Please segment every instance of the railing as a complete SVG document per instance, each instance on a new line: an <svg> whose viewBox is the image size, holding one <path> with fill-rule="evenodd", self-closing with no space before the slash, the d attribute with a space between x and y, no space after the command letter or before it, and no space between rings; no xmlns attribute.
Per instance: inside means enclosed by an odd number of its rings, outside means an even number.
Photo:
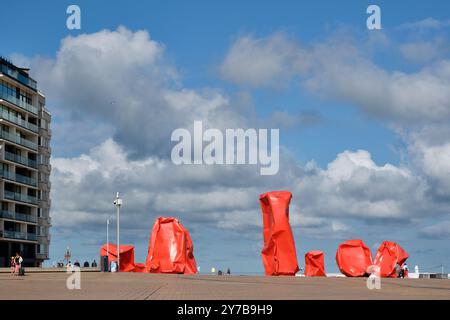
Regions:
<svg viewBox="0 0 450 320"><path fill-rule="evenodd" d="M5 65L1 65L1 67L0 71L5 74L6 74L22 83L23 84L35 90L37 90L37 85L36 81L21 74L19 72L12 69Z"/></svg>
<svg viewBox="0 0 450 320"><path fill-rule="evenodd" d="M31 167L35 168L39 167L37 165L37 161L12 153L7 151L5 151L5 159L11 161Z"/></svg>
<svg viewBox="0 0 450 320"><path fill-rule="evenodd" d="M1 210L0 213L0 218L4 218L8 219L15 220L15 212L8 211L4 210Z"/></svg>
<svg viewBox="0 0 450 320"><path fill-rule="evenodd" d="M27 214L16 212L15 213L15 219L18 220L22 221L35 223L37 222L37 218L34 216Z"/></svg>
<svg viewBox="0 0 450 320"><path fill-rule="evenodd" d="M6 179L14 181L21 183L27 184L33 186L37 186L37 184L36 179L31 178L23 175L11 172L7 170L1 170L0 168L0 175L4 177Z"/></svg>
<svg viewBox="0 0 450 320"><path fill-rule="evenodd" d="M38 114L38 110L35 106L31 105L26 102L21 100L14 96L2 90L2 86L0 84L0 99L3 99L25 110L35 114Z"/></svg>
<svg viewBox="0 0 450 320"><path fill-rule="evenodd" d="M31 215L17 212L7 211L5 210L1 210L0 213L0 218L4 218L14 220L18 220L22 221L35 223L37 222L37 218Z"/></svg>
<svg viewBox="0 0 450 320"><path fill-rule="evenodd" d="M18 144L22 145L31 149L32 149L36 150L38 146L37 144L27 139L21 137L21 136L13 134L4 130L0 130L0 138L2 138Z"/></svg>
<svg viewBox="0 0 450 320"><path fill-rule="evenodd" d="M37 237L36 234L29 233L23 232L21 232L4 230L2 231L0 231L0 237L15 239L26 240L33 241L37 241Z"/></svg>
<svg viewBox="0 0 450 320"><path fill-rule="evenodd" d="M11 200L19 201L28 203L37 204L38 202L37 197L25 195L20 193L14 192L8 190L4 190L4 197Z"/></svg>
<svg viewBox="0 0 450 320"><path fill-rule="evenodd" d="M36 133L38 133L38 126L35 125L18 117L11 113L7 112L4 110L0 110L0 117L1 117L24 128L28 129Z"/></svg>

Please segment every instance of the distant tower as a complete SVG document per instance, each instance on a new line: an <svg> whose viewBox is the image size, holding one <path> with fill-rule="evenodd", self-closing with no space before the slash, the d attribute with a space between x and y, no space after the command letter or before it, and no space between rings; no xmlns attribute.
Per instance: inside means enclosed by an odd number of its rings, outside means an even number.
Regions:
<svg viewBox="0 0 450 320"><path fill-rule="evenodd" d="M64 257L64 258L67 264L70 260L71 258L70 248L68 246L65 254Z"/></svg>

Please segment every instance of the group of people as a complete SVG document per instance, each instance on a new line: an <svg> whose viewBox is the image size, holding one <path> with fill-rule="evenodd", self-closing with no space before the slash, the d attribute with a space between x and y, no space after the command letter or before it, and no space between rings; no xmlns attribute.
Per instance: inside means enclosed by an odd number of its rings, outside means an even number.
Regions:
<svg viewBox="0 0 450 320"><path fill-rule="evenodd" d="M22 267L23 257L17 252L15 256L12 256L10 261L11 267L11 275L20 275L20 271Z"/></svg>
<svg viewBox="0 0 450 320"><path fill-rule="evenodd" d="M77 267L81 267L81 265L79 261L77 260L73 263L73 265L71 261L68 261L67 265L66 263L66 267L68 267L72 266L72 265ZM88 261L85 261L83 265L84 268L90 267L90 265ZM91 265L91 267L97 267L97 263L96 260L94 260Z"/></svg>

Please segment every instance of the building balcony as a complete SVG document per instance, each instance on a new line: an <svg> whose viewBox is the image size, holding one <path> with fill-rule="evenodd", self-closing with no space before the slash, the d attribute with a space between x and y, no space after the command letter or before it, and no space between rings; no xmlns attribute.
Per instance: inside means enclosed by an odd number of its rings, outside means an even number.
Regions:
<svg viewBox="0 0 450 320"><path fill-rule="evenodd" d="M38 114L38 109L34 106L25 102L10 94L2 90L1 91L1 86L0 89L0 99L2 99L21 108L26 111L30 112L36 115Z"/></svg>
<svg viewBox="0 0 450 320"><path fill-rule="evenodd" d="M15 220L15 212L3 210L1 210L0 213L0 218L11 219L11 220Z"/></svg>
<svg viewBox="0 0 450 320"><path fill-rule="evenodd" d="M26 176L11 172L7 170L1 170L0 168L0 175L5 179L6 179L20 183L29 185L35 187L37 186L37 180Z"/></svg>
<svg viewBox="0 0 450 320"><path fill-rule="evenodd" d="M34 216L27 214L16 212L1 210L0 213L0 218L4 218L6 219L22 221L26 222L35 223L37 222L37 218Z"/></svg>
<svg viewBox="0 0 450 320"><path fill-rule="evenodd" d="M17 71L12 69L7 66L2 64L0 70L3 73L18 81L24 85L29 87L36 91L37 89L37 82L34 80L21 74Z"/></svg>
<svg viewBox="0 0 450 320"><path fill-rule="evenodd" d="M29 214L19 213L20 212L15 212L15 219L18 220L28 222L35 223L37 222L37 218L36 217Z"/></svg>
<svg viewBox="0 0 450 320"><path fill-rule="evenodd" d="M23 232L12 231L4 230L0 230L0 237L12 239L20 240L37 241L37 237L36 234L29 233Z"/></svg>
<svg viewBox="0 0 450 320"><path fill-rule="evenodd" d="M37 197L25 195L25 194L15 192L7 190L4 190L4 198L6 199L23 202L32 204L36 205L38 204L38 200Z"/></svg>
<svg viewBox="0 0 450 320"><path fill-rule="evenodd" d="M0 138L5 139L7 140L23 146L34 150L37 150L38 146L37 143L35 143L30 140L23 138L19 135L13 134L4 130L0 130Z"/></svg>
<svg viewBox="0 0 450 320"><path fill-rule="evenodd" d="M37 169L38 165L37 166L37 161L18 155L15 154L7 151L5 151L4 156L5 159L10 161L14 162L30 167Z"/></svg>
<svg viewBox="0 0 450 320"><path fill-rule="evenodd" d="M38 126L37 126L14 115L5 111L6 110L0 110L0 117L20 126L36 133L38 133Z"/></svg>

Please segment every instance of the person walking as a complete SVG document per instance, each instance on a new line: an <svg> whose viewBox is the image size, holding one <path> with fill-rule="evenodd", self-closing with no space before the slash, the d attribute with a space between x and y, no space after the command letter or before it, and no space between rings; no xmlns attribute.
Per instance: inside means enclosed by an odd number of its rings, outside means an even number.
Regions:
<svg viewBox="0 0 450 320"><path fill-rule="evenodd" d="M22 265L23 260L22 256L17 252L16 251L16 255L14 259L15 268L15 272L16 276L18 276L20 272L21 268L21 263Z"/></svg>
<svg viewBox="0 0 450 320"><path fill-rule="evenodd" d="M13 256L12 255L10 261L11 271L11 275L14 275L15 273L15 257Z"/></svg>
<svg viewBox="0 0 450 320"><path fill-rule="evenodd" d="M408 278L409 269L406 263L404 263L402 267L403 273L403 278Z"/></svg>

